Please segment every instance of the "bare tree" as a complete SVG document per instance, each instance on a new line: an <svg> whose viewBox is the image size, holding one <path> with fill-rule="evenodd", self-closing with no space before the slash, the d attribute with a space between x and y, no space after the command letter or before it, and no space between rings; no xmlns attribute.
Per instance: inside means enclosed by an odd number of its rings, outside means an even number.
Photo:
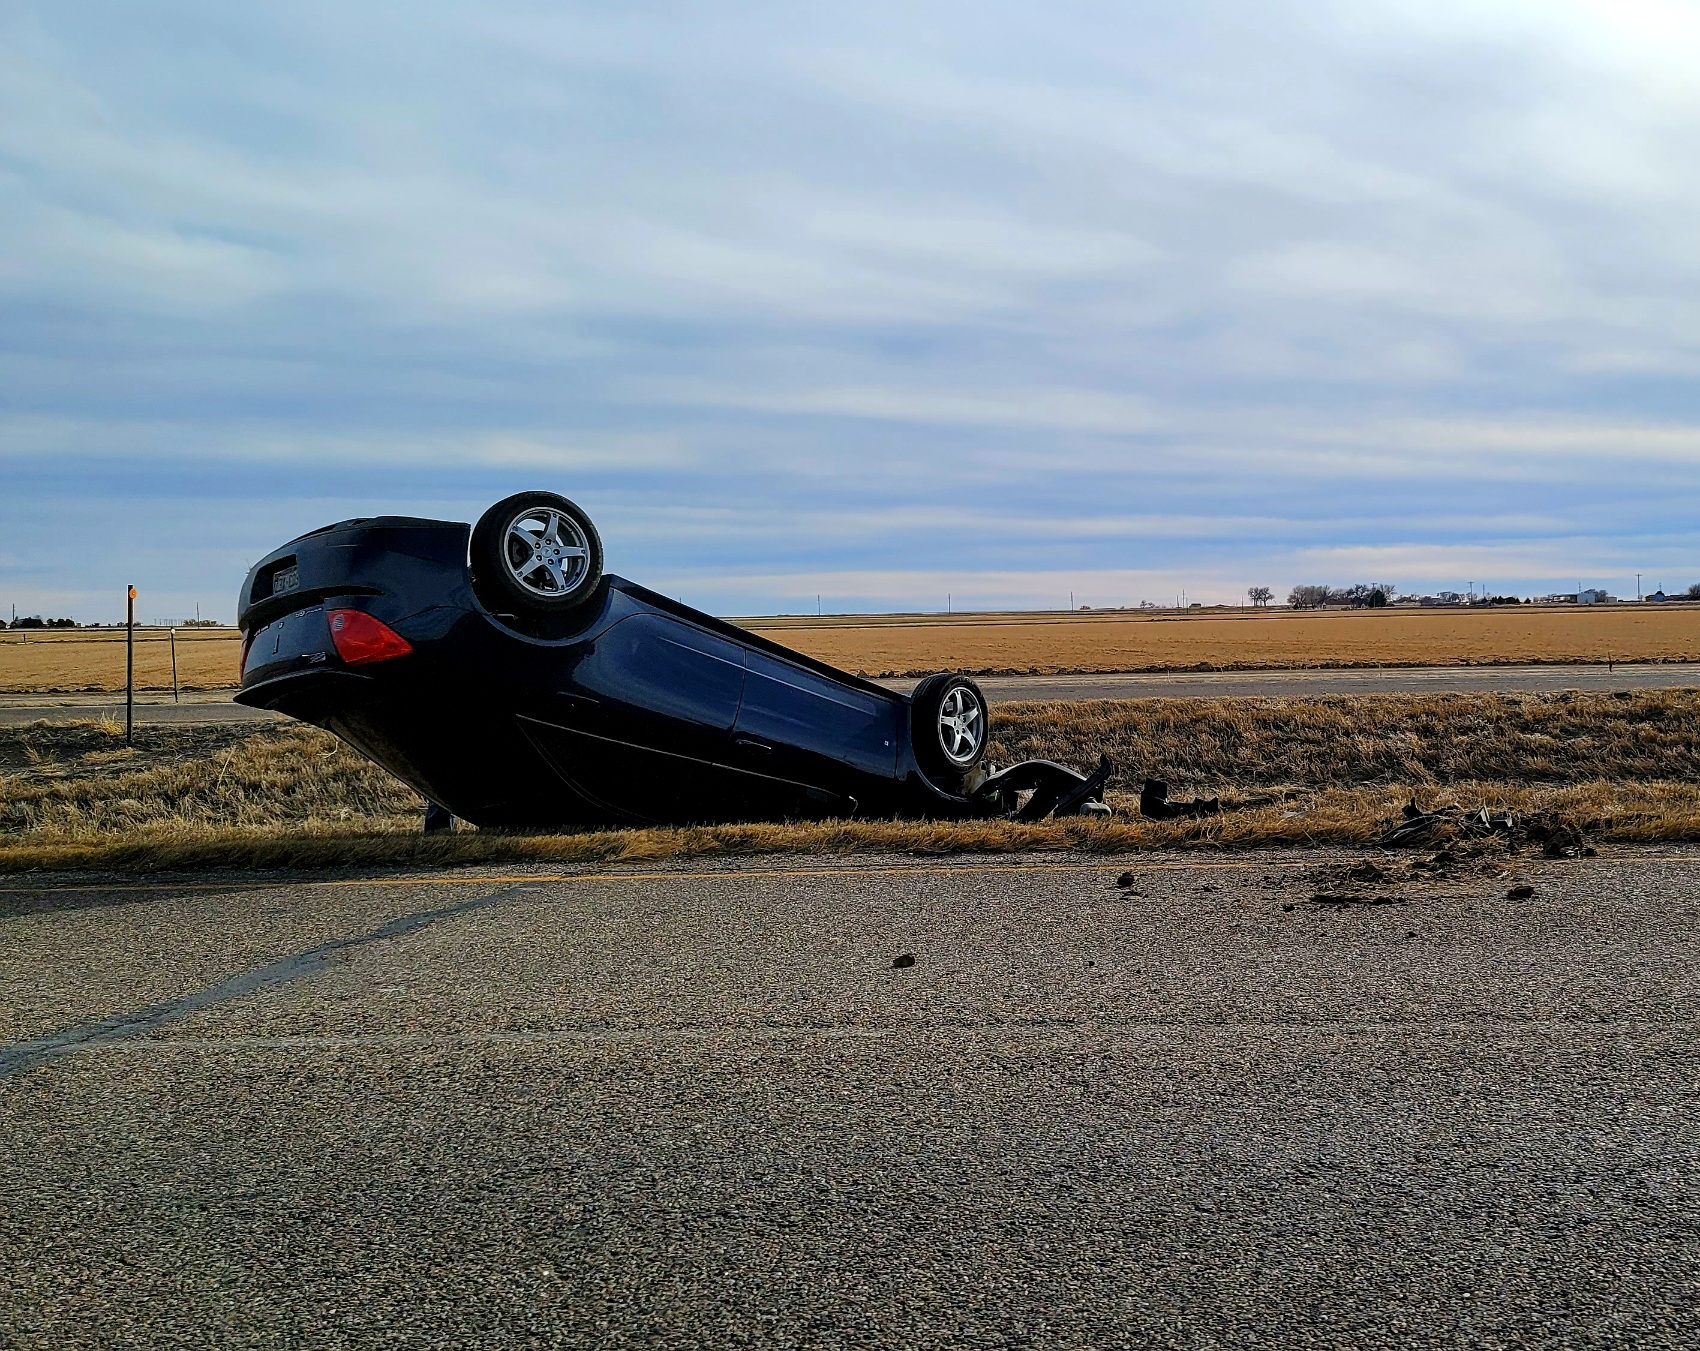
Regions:
<svg viewBox="0 0 1700 1351"><path fill-rule="evenodd" d="M1293 588L1288 595L1288 605L1301 609L1315 608L1325 604L1331 599L1330 588L1324 585L1301 585Z"/></svg>
<svg viewBox="0 0 1700 1351"><path fill-rule="evenodd" d="M1691 585L1687 588L1686 595L1691 598L1700 599L1700 582Z"/></svg>
<svg viewBox="0 0 1700 1351"><path fill-rule="evenodd" d="M1269 587L1260 585L1249 588L1247 594L1254 607L1266 607L1272 599L1273 593Z"/></svg>

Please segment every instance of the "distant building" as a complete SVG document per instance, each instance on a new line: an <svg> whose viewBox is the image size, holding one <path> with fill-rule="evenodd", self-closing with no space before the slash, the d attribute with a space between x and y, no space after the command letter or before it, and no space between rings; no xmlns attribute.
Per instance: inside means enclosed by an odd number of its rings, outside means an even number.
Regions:
<svg viewBox="0 0 1700 1351"><path fill-rule="evenodd" d="M1651 602L1663 602L1670 599L1661 589L1643 597L1645 600Z"/></svg>

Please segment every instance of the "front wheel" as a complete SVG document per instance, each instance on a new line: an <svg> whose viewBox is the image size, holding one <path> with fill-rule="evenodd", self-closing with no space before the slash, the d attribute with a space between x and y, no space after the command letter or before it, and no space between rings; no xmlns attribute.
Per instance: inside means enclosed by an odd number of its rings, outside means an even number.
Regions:
<svg viewBox="0 0 1700 1351"><path fill-rule="evenodd" d="M601 540L587 513L565 497L546 491L520 492L494 505L481 516L472 533L470 555L473 580L486 604L496 613L558 615L575 607L590 594L602 577L603 559Z"/></svg>
<svg viewBox="0 0 1700 1351"><path fill-rule="evenodd" d="M965 675L935 674L922 680L911 696L911 740L920 769L938 786L954 792L969 771L982 760L988 743L989 715L985 698L976 683Z"/></svg>

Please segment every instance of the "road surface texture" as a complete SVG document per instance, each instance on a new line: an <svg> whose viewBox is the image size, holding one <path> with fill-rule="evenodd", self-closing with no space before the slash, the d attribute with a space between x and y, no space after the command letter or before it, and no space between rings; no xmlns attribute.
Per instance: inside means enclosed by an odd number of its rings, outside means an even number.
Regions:
<svg viewBox="0 0 1700 1351"><path fill-rule="evenodd" d="M1317 853L1126 860L774 861L595 875L118 885L29 880L0 884L0 1342L10 1348L109 1347L1688 1347L1700 1336L1700 851L1670 849L1516 865L1503 875L1383 888L1386 905L1315 904Z"/></svg>
<svg viewBox="0 0 1700 1351"><path fill-rule="evenodd" d="M1700 665L1686 664L1400 668L994 677L977 677L989 701L1123 699L1156 697L1311 696L1328 694L1518 692L1700 687ZM0 696L0 725L34 721L124 716L123 697L66 694ZM173 702L152 696L135 707L138 721L171 724L275 720L278 715L230 703L228 692L198 692L193 701ZM891 689L908 692L918 682L911 680L880 681Z"/></svg>

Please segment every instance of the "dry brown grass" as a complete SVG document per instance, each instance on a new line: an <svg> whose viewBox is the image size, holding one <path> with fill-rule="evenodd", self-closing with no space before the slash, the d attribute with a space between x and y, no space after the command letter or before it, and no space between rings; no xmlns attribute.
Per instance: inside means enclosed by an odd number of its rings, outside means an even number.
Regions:
<svg viewBox="0 0 1700 1351"><path fill-rule="evenodd" d="M995 712L995 759L1037 755L1083 763L1105 748L1124 770L1110 797L1118 818L1039 823L870 821L762 824L541 835L472 831L428 839L419 833L419 797L326 734L310 727L144 727L130 753L116 723L41 724L0 730L0 872L39 868L196 869L546 862L580 864L767 853L1122 851L1162 848L1370 843L1413 793L1430 806L1451 803L1549 814L1606 841L1700 840L1700 692L1652 691L1633 694L1369 696L1300 700L1159 701L1010 705ZM1133 792L1145 775L1168 778L1178 791L1221 794L1228 811L1201 821L1148 821L1135 816Z"/></svg>
<svg viewBox="0 0 1700 1351"><path fill-rule="evenodd" d="M1700 660L1700 606L1643 605L1614 607L1503 607L1475 610L1393 610L1348 612L1139 616L1121 613L933 617L905 616L751 619L740 623L841 668L875 676L916 676L939 670L1000 674L1532 663L1663 662ZM121 690L125 680L123 634L85 631L0 633L0 693ZM239 640L232 630L178 632L180 681L184 689L227 688L238 679ZM155 691L170 688L169 645L160 631L141 634L137 650L138 686Z"/></svg>
<svg viewBox="0 0 1700 1351"><path fill-rule="evenodd" d="M301 723L260 730L245 725L151 726L138 727L134 756L123 755L121 723L75 722L0 728L0 851L17 840L53 841L230 830L386 828L416 825L422 802L415 793L327 733Z"/></svg>
<svg viewBox="0 0 1700 1351"><path fill-rule="evenodd" d="M1073 852L1115 854L1163 848L1245 849L1280 846L1361 845L1373 843L1404 802L1403 788L1326 790L1198 821L1090 820L1079 818L1028 825L997 821L960 823L894 822L779 823L534 835L473 832L425 838L413 822L380 821L359 829L308 823L295 827L168 827L73 839L27 839L0 844L0 872L40 870L192 871L211 868L250 869L352 868L540 863L585 865L777 854L845 855L906 853L920 856ZM1455 784L1446 799L1524 813L1541 812L1605 842L1647 843L1700 840L1700 789L1686 783L1622 784L1595 783L1526 790L1502 784Z"/></svg>
<svg viewBox="0 0 1700 1351"><path fill-rule="evenodd" d="M1042 757L1079 765L1107 751L1129 783L1146 776L1202 787L1298 784L1317 787L1391 783L1430 785L1465 781L1545 783L1679 779L1700 780L1700 690L1648 690L1543 694L1448 694L1054 702L1003 705L993 710L991 758L1000 762Z"/></svg>

